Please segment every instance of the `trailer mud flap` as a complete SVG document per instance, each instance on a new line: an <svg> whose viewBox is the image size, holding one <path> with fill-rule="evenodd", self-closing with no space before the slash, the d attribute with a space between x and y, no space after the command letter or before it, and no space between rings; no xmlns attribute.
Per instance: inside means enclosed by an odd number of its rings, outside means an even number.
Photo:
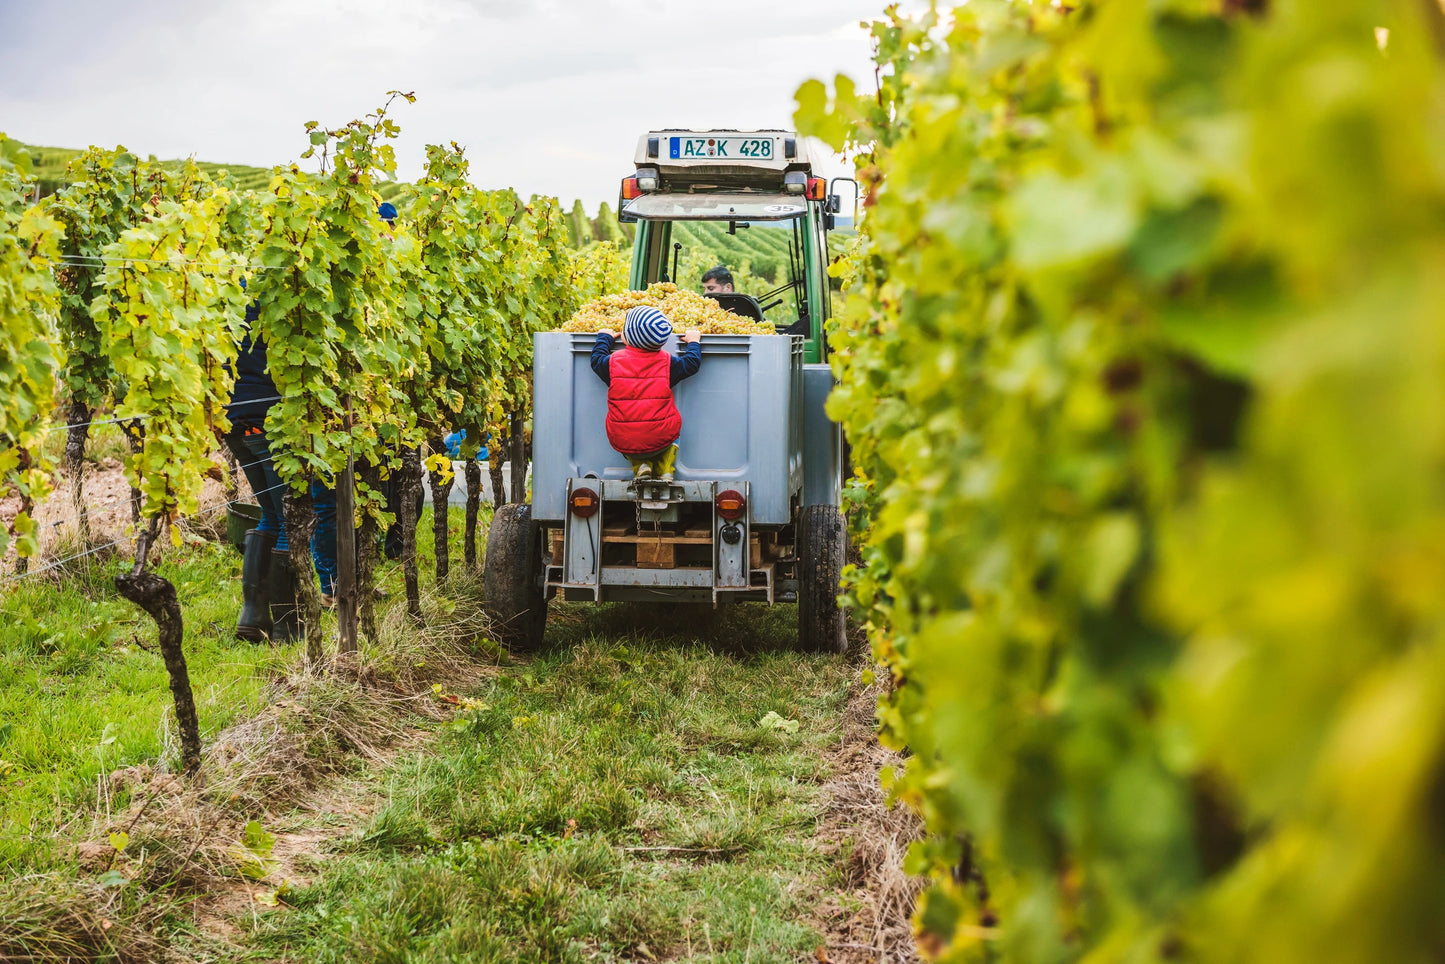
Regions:
<svg viewBox="0 0 1445 964"><path fill-rule="evenodd" d="M737 590L747 590L749 586L750 562L750 550L749 513L745 511L741 517L735 520L724 519L716 510L719 486L740 491L746 501L750 495L748 484L744 483L714 483L712 496L714 508L713 524L714 586L713 598L716 603L720 595Z"/></svg>
<svg viewBox="0 0 1445 964"><path fill-rule="evenodd" d="M596 512L585 518L580 517L570 511L566 516L563 569L565 585L569 588L592 588L594 600L599 598L596 594L601 584L601 535L606 503L600 503ZM569 479L567 490L567 504L571 505L574 487L584 487L587 482L593 482L594 492L596 484L593 480Z"/></svg>

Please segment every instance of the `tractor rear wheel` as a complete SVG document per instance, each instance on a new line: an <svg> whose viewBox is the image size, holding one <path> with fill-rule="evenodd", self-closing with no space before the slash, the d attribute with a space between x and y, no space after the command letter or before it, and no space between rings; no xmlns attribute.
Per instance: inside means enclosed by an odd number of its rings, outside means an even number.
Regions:
<svg viewBox="0 0 1445 964"><path fill-rule="evenodd" d="M845 614L838 602L841 577L847 554L847 531L841 511L833 505L816 505L803 508L798 529L797 555L799 562L799 637L802 648L810 652L846 653L848 648Z"/></svg>
<svg viewBox="0 0 1445 964"><path fill-rule="evenodd" d="M510 651L530 652L540 647L544 636L547 602L543 589L543 580L540 529L532 520L530 504L511 503L497 509L488 532L484 566L483 583L484 606L490 621L492 635Z"/></svg>

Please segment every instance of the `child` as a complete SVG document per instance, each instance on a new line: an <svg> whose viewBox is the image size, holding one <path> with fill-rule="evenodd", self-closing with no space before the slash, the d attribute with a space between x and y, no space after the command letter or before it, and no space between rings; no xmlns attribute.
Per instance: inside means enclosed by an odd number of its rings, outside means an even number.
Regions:
<svg viewBox="0 0 1445 964"><path fill-rule="evenodd" d="M621 335L625 348L613 355L613 332L599 331L591 356L591 367L608 387L607 437L614 448L629 459L636 479L656 478L672 482L682 419L673 399L672 385L696 373L701 366L700 332L688 329L683 338L685 349L680 357L660 351L672 329L671 322L657 308L642 306L628 310Z"/></svg>

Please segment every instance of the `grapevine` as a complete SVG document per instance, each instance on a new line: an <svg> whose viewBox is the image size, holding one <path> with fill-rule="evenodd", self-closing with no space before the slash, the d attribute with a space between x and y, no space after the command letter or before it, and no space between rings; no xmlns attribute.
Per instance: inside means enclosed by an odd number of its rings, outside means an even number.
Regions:
<svg viewBox="0 0 1445 964"><path fill-rule="evenodd" d="M589 245L571 255L568 285L577 301L585 303L604 296L619 293L627 287L629 268L628 258L624 249L616 242L604 241Z"/></svg>
<svg viewBox="0 0 1445 964"><path fill-rule="evenodd" d="M65 189L45 202L49 211L64 227L64 238L59 250L64 266L57 272L61 293L59 327L66 358L61 380L68 398L66 462L70 475L71 496L84 542L89 540L88 519L84 504L84 454L92 415L112 401L115 376L102 338L90 314L91 303L100 292L104 248L143 217L143 206L150 197L150 167L122 148L106 150L93 147L70 163L68 170L73 180Z"/></svg>
<svg viewBox="0 0 1445 964"><path fill-rule="evenodd" d="M104 291L95 298L90 311L115 372L126 389L115 410L120 419L147 418L146 431L125 466L130 482L145 495L144 516L171 523L198 510L200 490L217 430L229 427L222 411L234 379L229 368L241 337L244 302L240 283L245 259L218 246L219 215L230 199L220 190L205 201L161 201L142 225L128 230L103 250L107 261L100 278Z"/></svg>
<svg viewBox="0 0 1445 964"><path fill-rule="evenodd" d="M388 238L377 215L376 184L395 170L394 152L387 142L399 133L385 106L367 117L330 131L311 121L306 126L311 145L302 157L322 156L323 172L314 176L295 166L276 169L261 215L264 226L257 256L264 270L252 282L260 314L254 330L268 345L268 366L281 398L269 411L266 426L278 475L288 484L287 521L293 568L297 572L310 572L309 542L313 521L308 485L314 480L330 486L345 466L348 452L372 467L390 465L396 448L417 444L415 417L408 412L398 386L418 357L421 335L403 324L400 301L405 294L400 282L416 249L409 237ZM319 590L309 578L298 580L310 660L318 663L322 657ZM364 605L371 599L370 585L357 587ZM354 422L346 424L348 402Z"/></svg>
<svg viewBox="0 0 1445 964"><path fill-rule="evenodd" d="M147 417L146 429L125 464L133 488L144 493L143 514L151 522L137 537L132 570L115 578L118 591L154 617L176 707L183 767L189 772L199 768L201 749L198 718L182 645L184 623L174 585L148 568L152 546L162 526L169 527L173 544L180 545L179 516L195 512L216 429L227 428L222 408L231 393L231 368L242 332L244 305L240 281L245 259L219 247L221 215L229 200L223 188L203 200L163 201L148 206L145 223L125 231L103 250L106 265L100 277L104 290L92 301L91 316L125 392L116 409L119 418Z"/></svg>
<svg viewBox="0 0 1445 964"><path fill-rule="evenodd" d="M498 444L493 447L506 453L515 466L526 462L525 416L531 407L532 333L555 328L570 311L574 296L569 284L571 269L569 240L564 217L555 199L535 196L525 205L510 191L501 206L507 210L507 271L492 299L505 332L494 361L493 377L484 390L488 401L487 431ZM500 458L493 458L492 465L494 489L499 505L502 499ZM513 476L511 499L520 502L525 496L523 472Z"/></svg>
<svg viewBox="0 0 1445 964"><path fill-rule="evenodd" d="M916 912L922 950L937 960L1409 960L1430 957L1442 939L1434 895L1442 882L1435 796L1445 715L1441 569L1434 536L1445 522L1436 476L1443 436L1437 421L1445 228L1419 213L1445 204L1438 135L1445 77L1432 44L1434 3L1213 4L1123 0L1057 5L973 1L942 15L890 16L874 25L880 87L810 82L798 90L800 129L857 152L867 214L845 267L852 291L831 335L839 384L829 410L844 423L858 470L847 494L867 538L848 587L893 685L879 712L885 740L912 751L889 787L924 816L929 832L908 863L934 881ZM1388 51L1379 50L1374 27L1390 26Z"/></svg>
<svg viewBox="0 0 1445 964"><path fill-rule="evenodd" d="M0 160L0 491L16 488L22 499L22 511L0 531L0 556L14 538L22 560L37 552L34 523L26 509L49 491L49 476L42 443L45 424L54 400L54 378L64 356L55 329L58 292L49 269L49 260L57 256L61 226L37 208L25 208L22 201L30 182L7 161Z"/></svg>

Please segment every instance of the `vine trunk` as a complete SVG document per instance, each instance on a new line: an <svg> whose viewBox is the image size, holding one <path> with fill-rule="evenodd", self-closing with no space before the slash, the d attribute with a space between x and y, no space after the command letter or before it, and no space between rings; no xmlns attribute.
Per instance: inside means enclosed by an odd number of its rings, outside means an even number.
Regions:
<svg viewBox="0 0 1445 964"><path fill-rule="evenodd" d="M182 768L186 773L193 773L199 768L201 760L201 745L197 712L183 648L183 618L175 587L165 578L145 569L157 528L154 519L151 526L137 539L135 565L131 571L115 577L114 584L121 595L147 612L154 620L158 629L158 642L169 678L180 736Z"/></svg>
<svg viewBox="0 0 1445 964"><path fill-rule="evenodd" d="M445 481L441 472L431 472L429 478L433 509L433 525L436 586L440 587L447 582L449 574L449 547L448 543L449 495L455 482L450 472L445 474ZM447 448L442 437L436 437L429 442L432 453L445 453Z"/></svg>
<svg viewBox="0 0 1445 964"><path fill-rule="evenodd" d="M420 452L419 448L407 448L402 451L401 486L399 516L402 532L402 560L406 589L408 615L419 621L421 616L419 586L416 556L416 532L418 520L417 500L420 493L422 476Z"/></svg>
<svg viewBox="0 0 1445 964"><path fill-rule="evenodd" d="M143 448L144 437L144 427L138 419L126 422L124 432L129 450L135 459L139 459ZM139 526L142 516L142 491L133 485L130 489L130 499L133 523Z"/></svg>
<svg viewBox="0 0 1445 964"><path fill-rule="evenodd" d="M307 661L313 666L319 666L324 657L320 615L321 605L310 548L316 521L312 499L309 492L301 495L288 490L284 499L284 511L289 553L302 615L303 630L305 634Z"/></svg>
<svg viewBox="0 0 1445 964"><path fill-rule="evenodd" d="M375 603L376 603L375 574L377 558L378 523L371 510L362 513L356 537L357 542L356 559L360 630L373 645L378 643ZM357 477L373 493L381 488L380 471L376 465L365 464L357 469Z"/></svg>
<svg viewBox="0 0 1445 964"><path fill-rule="evenodd" d="M92 413L88 405L78 399L73 399L67 413L68 426L64 457L70 480L70 495L76 515L78 528L84 547L89 548L91 541L88 513L84 503L83 490L84 457Z"/></svg>
<svg viewBox="0 0 1445 964"><path fill-rule="evenodd" d="M477 567L476 560L476 531L480 507L481 469L476 459L472 458L467 461L465 471L466 489L467 495L465 511L464 542L464 564L469 571L475 571Z"/></svg>

